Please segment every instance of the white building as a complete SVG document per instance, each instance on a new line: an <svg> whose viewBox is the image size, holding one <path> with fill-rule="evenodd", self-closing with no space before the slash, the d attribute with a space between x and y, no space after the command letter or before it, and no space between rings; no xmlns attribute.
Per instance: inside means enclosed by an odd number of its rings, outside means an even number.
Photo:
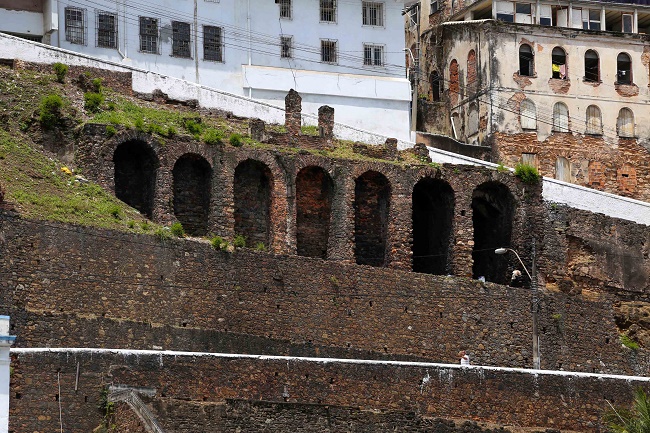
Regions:
<svg viewBox="0 0 650 433"><path fill-rule="evenodd" d="M318 107L326 104L335 108L337 122L358 128L402 139L409 139L410 85L405 77L404 58L403 1L315 0L40 0L18 1L0 0L0 31L31 38L51 45L198 83L225 91L281 105L288 90L294 88L303 96L303 112L316 114Z"/></svg>

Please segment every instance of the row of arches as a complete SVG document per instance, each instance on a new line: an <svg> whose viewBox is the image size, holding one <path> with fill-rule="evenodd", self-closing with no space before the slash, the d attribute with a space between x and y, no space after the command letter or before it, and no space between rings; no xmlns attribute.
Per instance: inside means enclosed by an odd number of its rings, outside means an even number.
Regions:
<svg viewBox="0 0 650 433"><path fill-rule="evenodd" d="M584 55L584 72L583 81L588 82L597 83L601 81L600 59L598 53L592 49L588 49ZM554 47L551 54L552 58L551 78L564 79L568 78L568 67L567 54L565 50L559 46ZM525 43L520 45L519 50L519 75L532 77L536 75L535 68L535 57L534 52L531 46ZM624 52L617 54L616 67L616 83L628 85L633 83L632 70L632 61L630 55Z"/></svg>
<svg viewBox="0 0 650 433"><path fill-rule="evenodd" d="M448 182L425 176L414 185L411 197L412 223L412 269L416 272L445 275L453 273L452 256L456 210L455 192ZM491 281L504 283L506 260L495 257L494 248L510 245L515 200L506 185L490 181L475 187L472 198L472 221L474 229L473 275ZM368 170L354 180L354 257L358 264L382 267L389 264L392 186L388 178L378 171ZM310 165L299 170L295 179L296 251L301 256L327 259L334 204L337 194L335 182L327 171L320 166ZM247 158L235 167L233 181L233 210L235 234L246 236L248 245L260 243L270 246L273 227L272 215L274 203L274 178L271 169L262 161ZM212 200L213 169L205 158L193 153L186 153L176 160L172 171L173 213L190 235L206 235ZM157 171L160 164L155 153L147 143L134 139L118 145L114 153L114 179L116 196L151 218L153 213Z"/></svg>
<svg viewBox="0 0 650 433"><path fill-rule="evenodd" d="M627 107L623 107L619 111L616 124L616 135L622 138L631 138L635 137L635 124L633 111ZM587 107L585 116L585 134L594 135L603 135L603 126L601 110L597 105L592 104ZM563 102L556 102L553 107L552 120L552 130L555 132L570 132L570 119L568 107ZM523 130L537 130L537 109L534 102L529 99L524 99L520 104L520 125Z"/></svg>

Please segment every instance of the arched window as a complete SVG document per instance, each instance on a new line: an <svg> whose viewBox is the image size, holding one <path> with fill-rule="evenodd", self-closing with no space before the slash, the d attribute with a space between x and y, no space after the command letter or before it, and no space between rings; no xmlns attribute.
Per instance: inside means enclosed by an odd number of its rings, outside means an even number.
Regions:
<svg viewBox="0 0 650 433"><path fill-rule="evenodd" d="M566 53L561 47L555 47L552 51L552 77L559 79L566 79L568 74L567 64Z"/></svg>
<svg viewBox="0 0 650 433"><path fill-rule="evenodd" d="M476 55L475 50L469 50L467 61L467 81L466 79L467 85L468 93L471 94L475 93L476 89L477 74L477 70Z"/></svg>
<svg viewBox="0 0 650 433"><path fill-rule="evenodd" d="M530 45L526 44L522 44L519 49L519 76L534 76L534 56L533 51Z"/></svg>
<svg viewBox="0 0 650 433"><path fill-rule="evenodd" d="M631 59L629 55L625 53L619 53L617 57L617 84L631 84L632 82Z"/></svg>
<svg viewBox="0 0 650 433"><path fill-rule="evenodd" d="M475 103L471 103L469 107L468 114L467 136L470 136L474 134L478 133L479 127L479 114L478 105Z"/></svg>
<svg viewBox="0 0 650 433"><path fill-rule="evenodd" d="M570 165L568 159L563 157L558 157L556 161L556 167L555 178L562 181L567 182L571 182L571 178Z"/></svg>
<svg viewBox="0 0 650 433"><path fill-rule="evenodd" d="M430 76L430 84L432 92L432 100L435 102L440 101L440 96L442 92L442 85L443 81L439 75L437 71L433 71Z"/></svg>
<svg viewBox="0 0 650 433"><path fill-rule="evenodd" d="M617 120L617 136L624 138L630 138L634 137L635 133L634 116L633 112L627 108L622 108L619 112Z"/></svg>
<svg viewBox="0 0 650 433"><path fill-rule="evenodd" d="M569 132L569 116L568 109L565 104L558 102L553 106L553 132Z"/></svg>
<svg viewBox="0 0 650 433"><path fill-rule="evenodd" d="M600 80L599 61L599 57L596 51L592 50L587 50L585 53L585 57L584 61L585 65L585 69L584 82L599 82Z"/></svg>
<svg viewBox="0 0 650 433"><path fill-rule="evenodd" d="M587 106L586 115L586 133L596 135L602 135L602 121L601 112L598 106L594 105Z"/></svg>
<svg viewBox="0 0 650 433"><path fill-rule="evenodd" d="M534 130L538 129L537 128L536 107L533 101L526 99L521 102L520 107L520 122L522 129Z"/></svg>

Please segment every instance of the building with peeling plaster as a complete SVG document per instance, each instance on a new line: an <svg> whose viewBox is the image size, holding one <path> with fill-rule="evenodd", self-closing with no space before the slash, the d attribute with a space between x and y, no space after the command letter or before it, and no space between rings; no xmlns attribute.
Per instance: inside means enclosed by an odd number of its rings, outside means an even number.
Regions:
<svg viewBox="0 0 650 433"><path fill-rule="evenodd" d="M448 136L462 143L460 151L474 156L477 148L488 149L483 158L509 166L522 162L535 165L544 176L646 201L650 200L649 168L650 128L648 122L650 46L650 7L640 0L626 3L606 2L520 2L486 0L471 2L445 1L420 2L407 10L407 41L418 60L412 71L418 86L418 131ZM431 142L430 134L420 134L418 141Z"/></svg>
<svg viewBox="0 0 650 433"><path fill-rule="evenodd" d="M101 59L181 79L272 104L281 104L288 90L294 88L303 95L305 112L316 116L318 107L328 105L335 108L340 122L349 126L405 140L409 139L409 121L411 101L411 89L405 77L403 45L402 0L340 2L332 1L280 0L276 1L256 0L133 1L117 0L40 0L21 1L0 0L0 31L16 35Z"/></svg>

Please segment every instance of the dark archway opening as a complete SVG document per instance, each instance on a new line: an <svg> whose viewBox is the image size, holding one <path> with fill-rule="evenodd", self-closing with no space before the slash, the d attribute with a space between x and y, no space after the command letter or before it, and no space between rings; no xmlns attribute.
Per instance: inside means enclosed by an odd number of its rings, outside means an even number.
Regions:
<svg viewBox="0 0 650 433"><path fill-rule="evenodd" d="M424 178L417 183L413 189L412 202L413 244L412 248L413 258L413 271L428 274L445 275L451 273L449 255L450 245L452 241L453 218L455 202L454 192L449 184L440 180L428 178Z"/></svg>
<svg viewBox="0 0 650 433"><path fill-rule="evenodd" d="M373 171L368 171L355 180L355 199L354 203L355 217L355 253L356 263L361 265L386 266L386 250L391 187L389 181L383 174Z"/></svg>
<svg viewBox="0 0 650 433"><path fill-rule="evenodd" d="M334 192L334 187L332 179L326 171L319 167L311 166L302 169L298 174L296 179L297 243L297 254L302 256L323 258L327 258L327 252L332 201Z"/></svg>
<svg viewBox="0 0 650 433"><path fill-rule="evenodd" d="M502 284L508 283L507 272L508 260L500 255L496 255L494 251L497 248L510 246L513 222L514 204L514 198L506 186L497 182L488 182L478 186L473 192L472 201L474 237L474 244L472 256L473 260L473 278L484 277L486 281Z"/></svg>
<svg viewBox="0 0 650 433"><path fill-rule="evenodd" d="M139 211L148 218L152 218L158 160L153 150L147 143L137 140L130 140L118 146L113 154L115 191L116 197Z"/></svg>
<svg viewBox="0 0 650 433"><path fill-rule="evenodd" d="M207 234L210 203L212 170L208 162L201 155L191 154L185 154L176 161L173 171L174 214L188 234L196 236L202 236Z"/></svg>
<svg viewBox="0 0 650 433"><path fill-rule="evenodd" d="M269 246L270 219L272 180L271 170L263 163L255 160L247 159L239 164L235 170L234 187L234 204L235 234L244 236L248 246L253 246L259 243Z"/></svg>

